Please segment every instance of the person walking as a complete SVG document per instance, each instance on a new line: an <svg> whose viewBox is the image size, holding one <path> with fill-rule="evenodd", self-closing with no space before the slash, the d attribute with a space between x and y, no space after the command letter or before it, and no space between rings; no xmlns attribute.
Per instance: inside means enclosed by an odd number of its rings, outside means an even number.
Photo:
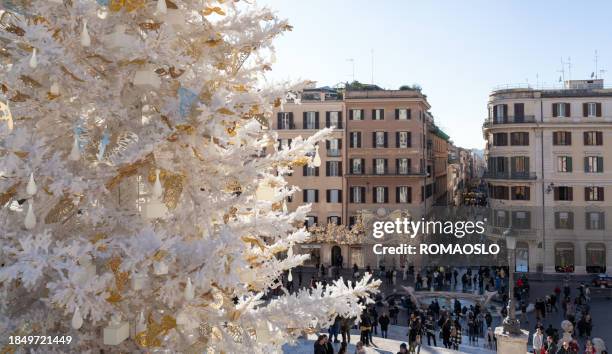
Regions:
<svg viewBox="0 0 612 354"><path fill-rule="evenodd" d="M325 343L326 336L324 335L319 335L317 340L315 341L314 346L314 354L327 354Z"/></svg>
<svg viewBox="0 0 612 354"><path fill-rule="evenodd" d="M548 335L550 336L547 337L546 350L545 354L557 354L557 347L554 340L552 336Z"/></svg>
<svg viewBox="0 0 612 354"><path fill-rule="evenodd" d="M435 322L432 315L429 315L425 322L425 330L427 337L427 345L431 347L431 339L433 339L433 345L437 347L436 338Z"/></svg>
<svg viewBox="0 0 612 354"><path fill-rule="evenodd" d="M390 319L387 313L385 312L379 317L378 321L380 325L381 332L381 336L384 338L388 338L388 327L390 323Z"/></svg>
<svg viewBox="0 0 612 354"><path fill-rule="evenodd" d="M346 318L342 318L340 322L340 330L342 338L342 342L345 342L350 343L350 330L353 325L354 321L354 319Z"/></svg>
<svg viewBox="0 0 612 354"><path fill-rule="evenodd" d="M371 320L368 313L364 311L362 314L360 321L360 336L361 336L360 340L365 346L369 346L370 344L370 337L369 333L371 329Z"/></svg>
<svg viewBox="0 0 612 354"><path fill-rule="evenodd" d="M542 332L541 328L538 327L535 332L533 336L532 342L533 352L535 354L541 354L542 349L544 345L543 333Z"/></svg>

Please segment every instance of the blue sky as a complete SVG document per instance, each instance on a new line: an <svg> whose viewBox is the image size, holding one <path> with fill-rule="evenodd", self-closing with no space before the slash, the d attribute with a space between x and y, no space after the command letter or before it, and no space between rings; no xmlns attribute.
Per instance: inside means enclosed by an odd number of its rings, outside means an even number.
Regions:
<svg viewBox="0 0 612 354"><path fill-rule="evenodd" d="M481 126L485 117L488 94L492 88L499 85L528 82L535 86L537 74L541 86L559 85L562 56L566 62L571 57L572 79L588 78L594 70L594 50L599 51L599 69L612 69L609 64L612 59L612 28L609 24L612 2L600 1L440 1L290 0L261 0L260 3L275 9L280 17L288 19L295 28L276 41L277 61L271 74L273 79L307 79L317 81L320 86L352 80L352 63L346 60L353 57L355 64L355 80L371 83L371 50L374 49L374 83L385 88L395 89L404 84L418 83L428 97L437 123L450 135L457 145L470 148L483 148ZM603 73L604 79L612 74ZM566 65L566 80L569 75Z"/></svg>

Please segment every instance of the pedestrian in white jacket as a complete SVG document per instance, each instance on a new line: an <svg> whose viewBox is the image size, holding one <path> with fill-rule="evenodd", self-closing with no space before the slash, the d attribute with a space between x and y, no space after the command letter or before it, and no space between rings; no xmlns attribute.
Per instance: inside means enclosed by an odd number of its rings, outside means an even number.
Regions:
<svg viewBox="0 0 612 354"><path fill-rule="evenodd" d="M533 348L533 353L536 354L541 354L541 352L543 345L543 336L542 331L540 327L539 326L533 336L532 346Z"/></svg>

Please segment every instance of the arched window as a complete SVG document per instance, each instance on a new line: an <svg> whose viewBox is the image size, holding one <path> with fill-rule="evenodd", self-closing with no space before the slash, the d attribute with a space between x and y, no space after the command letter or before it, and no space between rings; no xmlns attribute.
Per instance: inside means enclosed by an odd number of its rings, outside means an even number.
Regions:
<svg viewBox="0 0 612 354"><path fill-rule="evenodd" d="M574 244L567 242L560 242L555 245L555 268L556 272L567 273L574 272L575 263L574 252Z"/></svg>
<svg viewBox="0 0 612 354"><path fill-rule="evenodd" d="M606 251L604 243L588 243L586 246L586 271L589 273L606 273Z"/></svg>

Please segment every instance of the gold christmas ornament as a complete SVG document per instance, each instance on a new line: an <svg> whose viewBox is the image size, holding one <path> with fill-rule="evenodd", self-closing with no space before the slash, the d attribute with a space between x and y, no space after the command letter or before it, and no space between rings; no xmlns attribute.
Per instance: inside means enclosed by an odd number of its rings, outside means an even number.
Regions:
<svg viewBox="0 0 612 354"><path fill-rule="evenodd" d="M44 219L46 224L51 224L60 222L66 219L71 216L75 213L77 208L74 202L74 198L68 194L64 194L64 195L47 214Z"/></svg>
<svg viewBox="0 0 612 354"><path fill-rule="evenodd" d="M4 192L0 194L0 205L5 205L11 198L17 194L18 187L20 186L21 182L17 182L10 187Z"/></svg>
<svg viewBox="0 0 612 354"><path fill-rule="evenodd" d="M206 7L202 12L204 16L208 16L214 13L215 13L224 17L225 13L220 7Z"/></svg>
<svg viewBox="0 0 612 354"><path fill-rule="evenodd" d="M131 12L141 8L145 6L146 0L110 0L109 9L113 12L117 12L123 9L127 12Z"/></svg>
<svg viewBox="0 0 612 354"><path fill-rule="evenodd" d="M148 321L147 328L145 331L136 334L135 342L142 348L148 348L159 347L162 345L160 337L165 335L172 329L176 328L176 319L169 315L164 315L161 319L159 323L155 322L152 312L148 317Z"/></svg>
<svg viewBox="0 0 612 354"><path fill-rule="evenodd" d="M185 176L177 173L178 174L169 174L163 182L163 191L164 189L163 201L166 206L169 210L175 209L178 204L183 188Z"/></svg>

